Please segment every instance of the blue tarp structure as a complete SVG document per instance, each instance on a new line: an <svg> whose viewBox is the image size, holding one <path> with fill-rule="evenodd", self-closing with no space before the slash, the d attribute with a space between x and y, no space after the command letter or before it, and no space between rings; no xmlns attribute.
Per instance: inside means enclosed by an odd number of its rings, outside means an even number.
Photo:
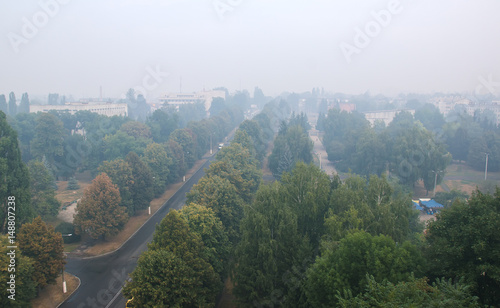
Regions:
<svg viewBox="0 0 500 308"><path fill-rule="evenodd" d="M413 204L417 210L421 210L420 211L424 209L418 204L418 202L413 201Z"/></svg>
<svg viewBox="0 0 500 308"><path fill-rule="evenodd" d="M434 208L432 209L439 208L443 208L444 206L442 204L438 203L432 199L428 201L420 201L422 205L423 205L428 208Z"/></svg>

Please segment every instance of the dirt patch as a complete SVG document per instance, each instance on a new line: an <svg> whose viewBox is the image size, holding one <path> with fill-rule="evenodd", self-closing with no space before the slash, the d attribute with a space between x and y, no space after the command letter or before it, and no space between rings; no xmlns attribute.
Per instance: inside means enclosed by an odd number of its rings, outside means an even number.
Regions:
<svg viewBox="0 0 500 308"><path fill-rule="evenodd" d="M70 274L65 272L64 276L66 281L67 288L67 292L63 293L62 275L56 279L56 284L52 285L49 285L42 289L37 297L31 301L31 306L39 308L54 308L56 307L70 296L78 287L80 283L78 278Z"/></svg>

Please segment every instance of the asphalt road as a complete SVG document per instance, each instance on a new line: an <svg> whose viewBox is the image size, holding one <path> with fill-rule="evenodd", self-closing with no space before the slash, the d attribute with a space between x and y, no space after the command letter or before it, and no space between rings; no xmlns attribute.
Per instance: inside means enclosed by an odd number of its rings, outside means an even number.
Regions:
<svg viewBox="0 0 500 308"><path fill-rule="evenodd" d="M163 207L159 209L151 219L118 250L110 254L98 257L88 258L67 258L66 271L80 278L81 284L79 288L62 304L58 307L65 308L104 307L125 307L126 300L120 292L123 285L128 278L128 274L131 273L136 266L137 260L140 254L147 249L147 244L152 240L155 227L166 215L170 209L179 209L184 205L186 198L186 194L199 180L204 174L204 168L207 168L215 156L213 156L190 178L186 182L166 203Z"/></svg>

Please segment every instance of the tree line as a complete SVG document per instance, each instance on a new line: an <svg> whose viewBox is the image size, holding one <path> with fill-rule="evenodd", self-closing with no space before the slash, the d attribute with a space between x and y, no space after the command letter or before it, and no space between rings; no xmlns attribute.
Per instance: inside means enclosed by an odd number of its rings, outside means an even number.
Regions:
<svg viewBox="0 0 500 308"><path fill-rule="evenodd" d="M131 275L132 279L124 288L124 294L131 299L134 306L145 307L162 305L169 306L193 306L214 307L216 297L222 290L223 283L228 276L234 248L240 239L240 223L245 209L252 201L261 181L260 166L264 160L267 143L271 141L278 123L286 114L281 107L287 103L274 101L267 104L261 113L252 119L241 123L230 145L222 148L217 154L216 159L205 172L205 174L187 195L186 205L179 211L171 210L157 227L152 242L138 260L138 265Z"/></svg>
<svg viewBox="0 0 500 308"><path fill-rule="evenodd" d="M444 176L444 171L451 161L451 156L446 149L446 145L429 130L409 112L399 112L386 128L384 122L378 122L372 127L362 114L355 112L350 113L336 109L331 109L326 116L320 116L318 123L318 128L324 131L323 143L327 151L329 160L334 162L338 170L346 172L350 170L354 173L367 176L372 174L381 175L387 172L396 177L402 184L411 186L417 181L422 180L427 191L432 190L436 181L440 183Z"/></svg>
<svg viewBox="0 0 500 308"><path fill-rule="evenodd" d="M43 222L41 217L47 218L57 215L60 204L55 198L55 177L74 175L76 171L89 170L93 173L101 172L85 192L75 223L77 233L87 234L91 237L104 239L121 229L129 216L144 208L155 195L161 194L167 184L179 178L210 146L210 132L213 143L217 143L238 123L243 120L243 112L235 106L228 106L216 116L196 122L190 122L183 128L164 124L176 124L175 115L159 110L148 119L148 125L120 117L107 118L88 112L82 112L75 115L50 113L29 114L20 112L13 118L0 112L0 167L0 197L2 204L0 214L2 233L12 232L13 226L8 222L7 203L8 197L15 197L16 207L15 228L19 249L16 254L17 270L16 290L17 298L16 305L24 308L42 287L54 283L64 264L62 234ZM118 152L111 152L109 140L123 133L128 137ZM62 161L62 156L69 154L74 159L77 152L85 154L73 161ZM6 284L10 274L5 266L1 271L1 280ZM2 299L6 307L14 302L4 302L9 294L4 287ZM7 250L2 258L4 266L9 265ZM2 234L1 241L7 243L7 236ZM102 172L109 171L111 177ZM122 187L123 194L117 187ZM134 150L142 155L137 155Z"/></svg>

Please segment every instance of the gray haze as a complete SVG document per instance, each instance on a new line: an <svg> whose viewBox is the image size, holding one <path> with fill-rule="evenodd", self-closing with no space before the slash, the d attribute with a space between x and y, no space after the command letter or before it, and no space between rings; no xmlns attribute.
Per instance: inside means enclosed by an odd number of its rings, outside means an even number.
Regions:
<svg viewBox="0 0 500 308"><path fill-rule="evenodd" d="M183 93L225 85L230 91L260 87L266 95L276 95L284 91L304 92L320 86L328 91L356 94L369 90L371 94L395 95L401 92L438 92L472 91L480 85L480 77L500 82L500 17L500 0L439 0L400 1L399 6L394 1L274 0L173 0L48 1L1 1L0 5L0 94L29 92L30 96L43 95L54 92L75 97L97 97L102 85L105 97L120 97L130 88L143 85L143 79L147 79L146 98L153 99L165 92L179 91L181 75ZM361 48L357 48L354 39L358 28L363 30L371 23L374 36ZM375 19L372 13L387 9L394 4L399 13L391 14L386 25L373 26ZM35 34L22 35L27 21L31 23L38 18ZM358 49L348 60L340 47L348 44ZM160 68L161 76L155 80L148 71ZM40 3L52 3L48 10L52 16L44 11ZM11 43L14 36L18 43Z"/></svg>

